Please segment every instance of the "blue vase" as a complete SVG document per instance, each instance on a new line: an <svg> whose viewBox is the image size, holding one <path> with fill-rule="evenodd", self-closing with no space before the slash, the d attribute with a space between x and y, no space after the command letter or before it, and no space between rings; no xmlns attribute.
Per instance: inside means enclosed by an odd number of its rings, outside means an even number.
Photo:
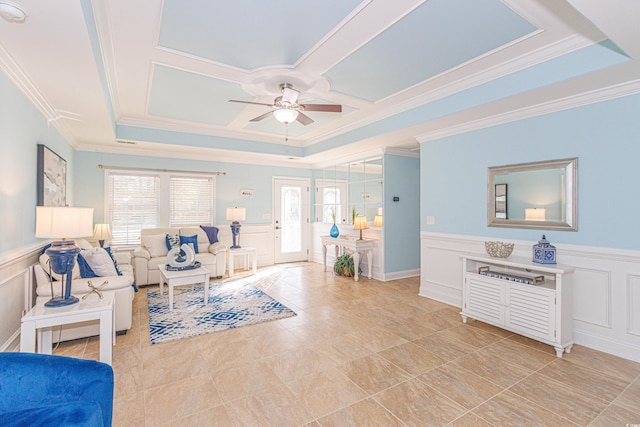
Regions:
<svg viewBox="0 0 640 427"><path fill-rule="evenodd" d="M336 224L334 223L330 230L330 236L334 238L337 238L339 235L339 230Z"/></svg>

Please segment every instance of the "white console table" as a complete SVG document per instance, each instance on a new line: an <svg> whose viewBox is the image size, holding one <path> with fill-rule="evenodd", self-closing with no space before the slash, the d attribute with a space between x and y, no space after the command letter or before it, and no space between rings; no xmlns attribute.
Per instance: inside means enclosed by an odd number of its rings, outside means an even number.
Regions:
<svg viewBox="0 0 640 427"><path fill-rule="evenodd" d="M573 344L572 331L572 286L573 268L560 265L538 264L522 258L512 257L506 259L494 258L484 255L462 255L463 295L461 316L464 322L470 317L553 346L558 357L562 357L563 352L570 352ZM536 284L522 283L536 278Z"/></svg>
<svg viewBox="0 0 640 427"><path fill-rule="evenodd" d="M367 255L368 273L367 278L372 279L373 251L376 239L364 239L360 240L354 236L340 237L334 238L330 236L321 236L321 238L323 249L323 257L324 271L326 271L326 265L327 245L334 245L335 255L337 257L341 247L351 250L353 253L354 265L355 270L354 277L355 282L359 280L359 275L358 273L360 261L363 254Z"/></svg>

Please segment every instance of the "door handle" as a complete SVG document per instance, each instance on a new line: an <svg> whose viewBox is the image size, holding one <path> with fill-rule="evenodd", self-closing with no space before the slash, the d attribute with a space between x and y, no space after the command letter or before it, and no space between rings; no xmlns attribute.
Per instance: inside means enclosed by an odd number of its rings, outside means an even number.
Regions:
<svg viewBox="0 0 640 427"><path fill-rule="evenodd" d="M282 228L278 226L275 226L276 231L277 230Z"/></svg>

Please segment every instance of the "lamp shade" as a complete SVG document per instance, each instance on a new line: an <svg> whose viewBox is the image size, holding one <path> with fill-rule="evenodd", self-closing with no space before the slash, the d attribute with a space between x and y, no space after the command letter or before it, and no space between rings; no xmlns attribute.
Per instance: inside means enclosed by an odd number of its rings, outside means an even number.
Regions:
<svg viewBox="0 0 640 427"><path fill-rule="evenodd" d="M369 227L366 218L366 216L362 215L357 215L354 220L354 225L353 229L355 230L359 230L368 229Z"/></svg>
<svg viewBox="0 0 640 427"><path fill-rule="evenodd" d="M35 237L42 238L76 238L93 236L93 208L67 207L52 207L36 206L36 226Z"/></svg>
<svg viewBox="0 0 640 427"><path fill-rule="evenodd" d="M383 216L381 215L376 215L375 214L374 221L373 225L376 226L380 227L383 226Z"/></svg>
<svg viewBox="0 0 640 427"><path fill-rule="evenodd" d="M525 220L530 221L545 221L546 215L546 209L544 208L526 208L525 211Z"/></svg>
<svg viewBox="0 0 640 427"><path fill-rule="evenodd" d="M97 240L109 240L113 238L113 236L110 230L110 228L109 224L95 224L93 234L93 238Z"/></svg>
<svg viewBox="0 0 640 427"><path fill-rule="evenodd" d="M298 110L291 109L285 108L281 108L273 111L273 114L278 121L284 124L289 124L296 120L298 114Z"/></svg>
<svg viewBox="0 0 640 427"><path fill-rule="evenodd" d="M231 208L227 208L226 215L226 219L229 221L237 222L245 220L246 212L245 208L242 208L235 207Z"/></svg>

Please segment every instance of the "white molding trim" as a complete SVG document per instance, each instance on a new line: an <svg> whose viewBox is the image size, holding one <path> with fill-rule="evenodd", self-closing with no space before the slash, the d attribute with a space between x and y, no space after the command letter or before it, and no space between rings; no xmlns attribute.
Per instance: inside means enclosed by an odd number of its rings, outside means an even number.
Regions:
<svg viewBox="0 0 640 427"><path fill-rule="evenodd" d="M636 345L616 339L609 338L597 335L574 327L573 333L575 343L580 345L611 354L640 363L640 345Z"/></svg>
<svg viewBox="0 0 640 427"><path fill-rule="evenodd" d="M382 276L382 281L387 281L404 279L414 277L420 276L420 269L410 269L412 270L397 271L399 272L384 273Z"/></svg>

